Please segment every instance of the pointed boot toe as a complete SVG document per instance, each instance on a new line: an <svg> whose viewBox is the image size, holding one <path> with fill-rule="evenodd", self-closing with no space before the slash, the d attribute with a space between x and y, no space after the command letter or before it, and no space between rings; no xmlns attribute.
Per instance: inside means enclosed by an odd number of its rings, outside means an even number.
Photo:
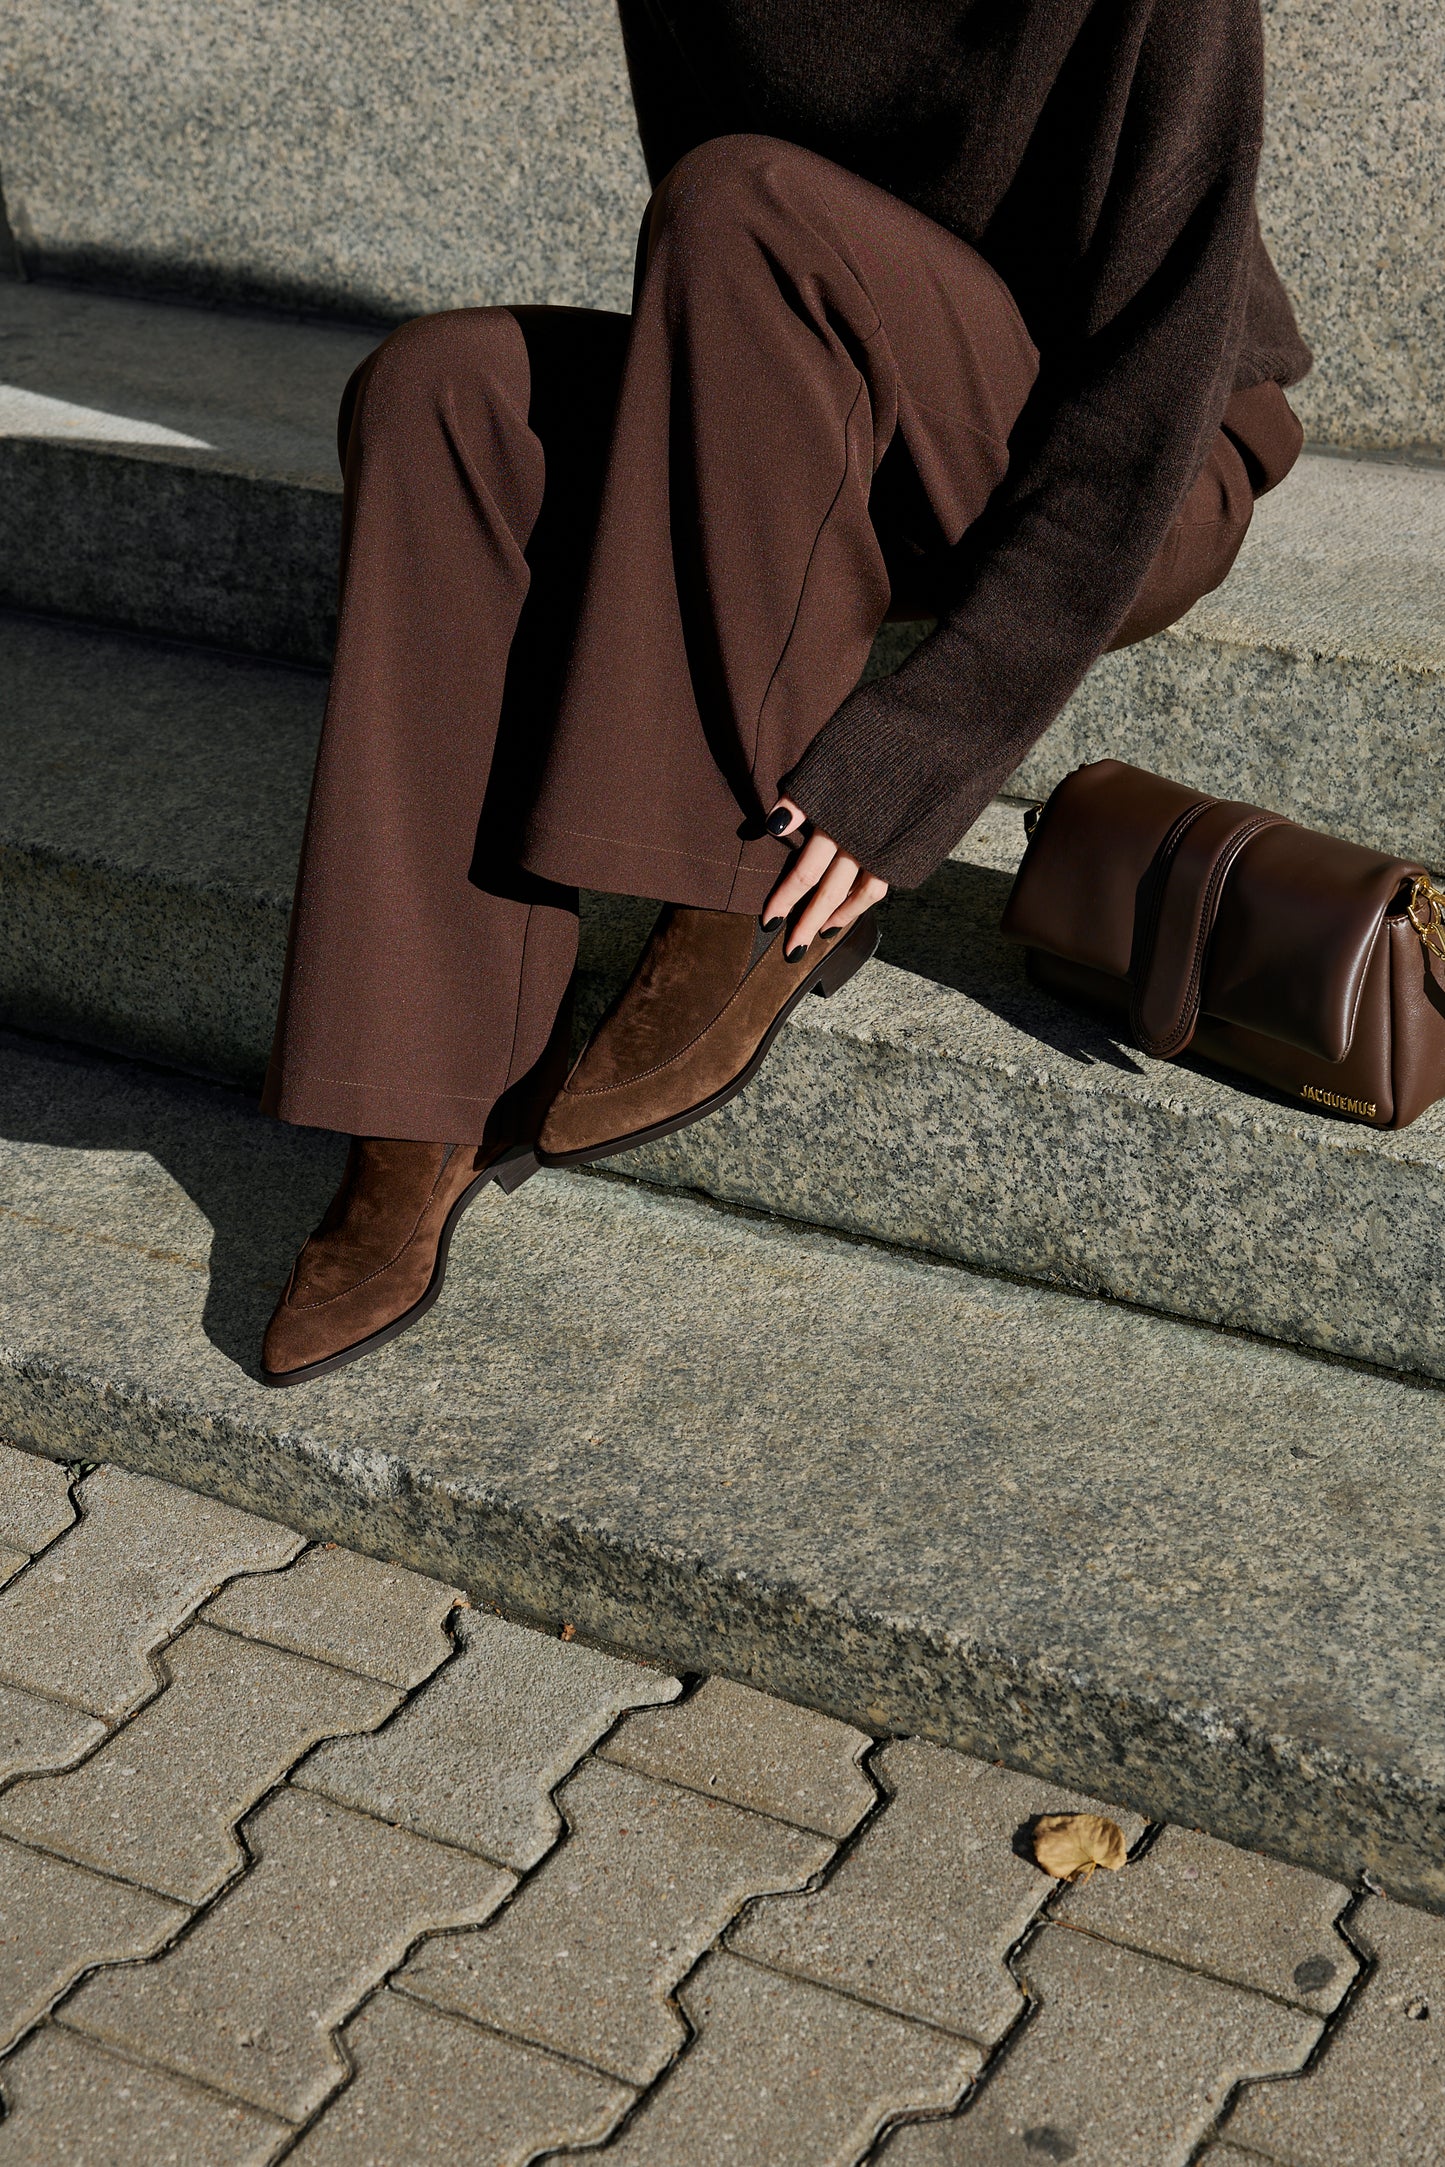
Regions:
<svg viewBox="0 0 1445 2167"><path fill-rule="evenodd" d="M341 1186L320 1226L304 1246L264 1336L260 1367L265 1384L285 1387L327 1374L385 1345L425 1315L441 1293L452 1236L463 1212L491 1180L513 1190L537 1167L530 1148L485 1153L476 1147L355 1139Z"/></svg>

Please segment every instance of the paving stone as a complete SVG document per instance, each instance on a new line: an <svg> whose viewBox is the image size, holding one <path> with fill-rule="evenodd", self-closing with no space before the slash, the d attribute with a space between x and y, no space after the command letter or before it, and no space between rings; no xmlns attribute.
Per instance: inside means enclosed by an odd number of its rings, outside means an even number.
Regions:
<svg viewBox="0 0 1445 2167"><path fill-rule="evenodd" d="M978 2067L979 2057L972 2045L795 1979L780 1978L728 1954L713 1952L678 1996L698 2035L605 2157L623 2167L677 2167L677 2163L764 2162L770 2167L852 2167L886 2119L899 2111L951 2106Z"/></svg>
<svg viewBox="0 0 1445 2167"><path fill-rule="evenodd" d="M686 1701L674 1707L642 1711L627 1718L601 1750L605 1758L838 1838L849 1835L874 1803L875 1793L858 1762L872 1741L867 1734L827 1717L723 1678L710 1678Z"/></svg>
<svg viewBox="0 0 1445 2167"><path fill-rule="evenodd" d="M825 1863L833 1848L826 1840L603 1762L587 1763L560 1793L569 1835L485 1933L444 1937L425 1945L400 1976L408 1992L590 2063L636 2086L649 2082L686 2035L667 1997L746 1899L760 1890L799 1886Z"/></svg>
<svg viewBox="0 0 1445 2167"><path fill-rule="evenodd" d="M514 1884L510 1874L325 1802L287 1790L263 1807L245 1831L257 1863L167 1956L151 1966L101 1974L83 1985L64 2011L66 2022L110 2044L222 2089L289 2120L305 2119L342 2080L346 2066L331 2035L422 1932L485 1919Z"/></svg>
<svg viewBox="0 0 1445 2167"><path fill-rule="evenodd" d="M10 2110L0 2130L0 2158L12 2167L176 2167L258 2167L272 2159L287 2131L283 2125L236 2102L224 2100L157 2069L139 2066L60 2026L46 2025L0 2069L0 2081Z"/></svg>
<svg viewBox="0 0 1445 2167"><path fill-rule="evenodd" d="M192 1903L204 1902L242 1865L244 1854L232 1831L240 1819L309 1746L342 1730L368 1727L384 1720L402 1697L397 1688L348 1674L274 1648L195 1624L166 1649L163 1661L171 1683L76 1770L21 1782L0 1798L0 1830Z"/></svg>
<svg viewBox="0 0 1445 2167"><path fill-rule="evenodd" d="M239 1633L407 1688L419 1686L452 1651L442 1622L461 1598L458 1589L333 1544L310 1548L286 1571L259 1575L231 1583L206 1609L205 1619Z"/></svg>
<svg viewBox="0 0 1445 2167"><path fill-rule="evenodd" d="M1377 1968L1342 2019L1316 2065L1295 2083L1246 2089L1225 2127L1227 2139L1293 2167L1437 2167L1445 2156L1445 1919L1371 1896L1352 1918L1350 1933L1377 1958Z"/></svg>
<svg viewBox="0 0 1445 2167"><path fill-rule="evenodd" d="M0 1784L19 1775L67 1766L105 1736L105 1725L70 1706L0 1684Z"/></svg>
<svg viewBox="0 0 1445 2167"><path fill-rule="evenodd" d="M106 1466L87 1478L79 1492L83 1518L35 1567L0 1593L0 1680L56 1695L112 1721L153 1693L156 1681L148 1657L204 1599L233 1574L282 1565L299 1549L301 1538L287 1529L161 1481Z"/></svg>
<svg viewBox="0 0 1445 2167"><path fill-rule="evenodd" d="M384 1989L345 2032L345 2046L357 2070L350 2084L287 2157L311 2167L455 2167L460 2156L494 2167L520 2167L551 2146L597 2143L636 2096L630 2089L563 2060L420 2005L403 1995Z"/></svg>
<svg viewBox="0 0 1445 2167"><path fill-rule="evenodd" d="M818 1892L756 1903L729 1935L730 1946L782 1970L854 1993L906 2015L924 2018L990 2046L1020 2013L1020 1991L1003 1958L1056 1884L1013 1846L1019 1828L1039 1813L1092 1809L1112 1812L1132 1843L1143 1830L1142 1820L1027 1778L917 1740L890 1743L876 1763L890 1801Z"/></svg>
<svg viewBox="0 0 1445 2167"><path fill-rule="evenodd" d="M488 1611L457 1612L458 1656L375 1738L338 1742L313 1753L295 1779L301 1785L414 1830L485 1854L519 1870L532 1866L556 1840L561 1824L548 1794L626 1708L673 1699L681 1687L677 1679L502 1620Z"/></svg>
<svg viewBox="0 0 1445 2167"><path fill-rule="evenodd" d="M1323 2029L1320 2018L1062 1927L1048 1926L1025 1951L1018 1969L1041 2006L960 2119L904 2130L885 2151L886 2167L1041 2167L1049 2161L1074 2163L1074 2167L1182 2167L1205 2137L1233 2085L1244 2078L1299 2069Z"/></svg>
<svg viewBox="0 0 1445 2167"><path fill-rule="evenodd" d="M76 1515L70 1495L68 1469L52 1460L0 1443L0 1548L29 1556L43 1549L72 1523Z"/></svg>
<svg viewBox="0 0 1445 2167"><path fill-rule="evenodd" d="M190 1915L183 1907L0 1838L0 2051L4 2050L89 1966L151 1955Z"/></svg>
<svg viewBox="0 0 1445 2167"><path fill-rule="evenodd" d="M0 1587L2 1587L30 1562L30 1553L12 1550L0 1547Z"/></svg>
<svg viewBox="0 0 1445 2167"><path fill-rule="evenodd" d="M1359 1968L1355 1956L1333 1926L1351 1897L1348 1887L1186 1829L1169 1826L1144 1856L1116 1874L1100 1872L1064 1893L1055 1914L1065 1922L1170 1960L1326 2013L1336 2008Z"/></svg>

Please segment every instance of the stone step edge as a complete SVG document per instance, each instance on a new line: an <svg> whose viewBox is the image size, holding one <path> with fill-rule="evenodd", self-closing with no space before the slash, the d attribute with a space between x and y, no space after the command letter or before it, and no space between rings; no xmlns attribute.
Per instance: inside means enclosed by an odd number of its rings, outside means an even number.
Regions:
<svg viewBox="0 0 1445 2167"><path fill-rule="evenodd" d="M104 880L133 883L149 896L191 900L203 898L232 904L248 912L278 912L288 918L294 897L291 888L261 887L227 875L193 870L181 871L135 863L100 852L87 853L44 842L37 842L0 828L0 865L30 866L46 874L87 881Z"/></svg>
<svg viewBox="0 0 1445 2167"><path fill-rule="evenodd" d="M340 518L341 482L264 471L243 461L158 446L0 436L0 466L18 464L17 481L23 481L25 468L59 460L59 472L114 466L153 474L166 493L162 501L169 517L175 517L175 492L193 485L197 491L240 490L227 506L236 535L291 499L333 503ZM92 585L76 607L67 603L54 586L51 570L32 561L13 587L0 572L0 601L6 607L204 644L311 668L327 668L328 656L312 636L270 628L277 645L237 640L233 632L206 633L203 611L191 613L180 628L151 620L150 612L118 609L113 618L90 614L101 603ZM1265 630L1212 625L1192 626L1187 616L1161 636L1195 648L1278 656L1297 663L1369 667L1433 681L1442 673L1427 662L1358 651L1351 642L1287 637ZM312 565L296 554L300 532L288 532L279 544L290 559L285 589L294 602L297 578L308 579L315 593L301 598L303 608L326 620L334 615L335 569L330 560ZM887 625L880 631L864 679L889 673L933 626L929 620ZM1306 446L1306 450L1342 463L1393 464L1445 475L1445 450L1435 459L1369 459L1343 449ZM275 577L274 553L268 549L260 566L263 587ZM1217 604L1218 593L1204 598L1205 608Z"/></svg>
<svg viewBox="0 0 1445 2167"><path fill-rule="evenodd" d="M1417 1296L1414 1273L1372 1255L1325 1301L1278 1263L1299 1239L1331 1248L1358 1218L1409 1208L1422 1224L1431 1217L1439 1157L1423 1127L1405 1144L1172 1065L1134 1074L1097 1061L1080 1076L1051 1042L997 1027L986 985L975 999L881 961L828 1003L807 1002L744 1097L707 1121L613 1163L613 1171L663 1189L689 1190L799 1226L820 1227L911 1252L1343 1358L1433 1387L1445 1379L1445 1296ZM206 1053L184 1001L150 1039L94 1009L67 968L50 990L34 979L2 1007L5 1025L255 1091L270 1049L271 995L243 1077ZM98 873L112 917L130 894L175 896L186 909L221 905L225 941L242 899L230 884L162 883L136 870L85 866ZM1220 1182L1257 1180L1272 1175L1267 1207L1245 1242L1222 1251L1207 1232ZM1010 1186L961 1178L933 1121L941 1115L954 1135L988 1138L1021 1173ZM1102 1169L1086 1185L1096 1209L1080 1233L1057 1193L1065 1155L1082 1148ZM576 1024L588 1028L616 985L619 959L584 950ZM245 916L274 930L274 968L279 974L286 902L269 893L252 896ZM84 893L77 898L91 968L104 927ZM863 1109L855 1151L838 1149L838 1108ZM28 862L63 874L76 868L46 850ZM1128 1163L1148 1127L1147 1176ZM913 1119L888 1149L870 1134L886 1137L913 1105ZM199 954L214 967L203 924ZM142 1009L156 994L137 981Z"/></svg>
<svg viewBox="0 0 1445 2167"><path fill-rule="evenodd" d="M1423 1289L1409 1259L1435 1226L1445 1155L1438 1107L1407 1132L1382 1132L1315 1112L1194 1065L1093 1060L1080 1068L1060 1046L1114 1043L1100 1026L1039 996L1017 1025L995 1015L986 983L972 999L880 961L829 1003L806 1005L744 1098L697 1126L629 1154L628 1176L966 1266L1345 1360L1435 1390L1445 1379L1445 1292ZM1049 1037L1025 1036L1031 1017Z"/></svg>
<svg viewBox="0 0 1445 2167"><path fill-rule="evenodd" d="M1153 1820L1178 1822L1250 1848L1261 1842L1254 1796L1282 1800L1307 1839L1280 1842L1281 1858L1352 1883L1363 1859L1397 1899L1441 1909L1437 1873L1388 1828L1404 1806L1425 1822L1445 1812L1445 1792L1392 1770L1387 1782L1320 1744L1230 1724L1215 1710L1092 1690L1090 1678L1011 1658L1003 1646L948 1641L913 1620L815 1603L805 1586L722 1572L678 1550L520 1507L499 1493L470 1499L414 1478L405 1457L374 1448L327 1454L282 1427L261 1431L166 1394L35 1358L18 1360L0 1346L0 1424L15 1445L63 1462L109 1460L291 1526L313 1541L331 1541L461 1587L473 1601L550 1632L566 1631L621 1657L733 1678L879 1735L912 1735L1093 1795L1113 1797ZM1010 1711L1050 1707L1051 1746L1018 1751ZM788 1649L801 1620L810 1635L806 1657ZM538 1601L539 1564L553 1587L550 1599Z"/></svg>

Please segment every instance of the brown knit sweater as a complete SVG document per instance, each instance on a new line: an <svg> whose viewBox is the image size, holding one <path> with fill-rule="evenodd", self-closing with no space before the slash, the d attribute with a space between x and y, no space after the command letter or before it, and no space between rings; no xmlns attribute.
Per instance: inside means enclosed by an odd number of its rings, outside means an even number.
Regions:
<svg viewBox="0 0 1445 2167"><path fill-rule="evenodd" d="M654 180L695 144L721 132L768 133L813 149L891 191L976 247L1009 285L1043 360L1037 388L1013 436L1009 474L953 556L950 604L936 630L893 676L853 692L785 784L817 824L883 877L911 887L935 868L1062 707L1122 621L1212 441L1230 391L1269 379L1295 383L1311 363L1259 234L1253 198L1262 126L1261 0L619 0L643 147Z"/></svg>

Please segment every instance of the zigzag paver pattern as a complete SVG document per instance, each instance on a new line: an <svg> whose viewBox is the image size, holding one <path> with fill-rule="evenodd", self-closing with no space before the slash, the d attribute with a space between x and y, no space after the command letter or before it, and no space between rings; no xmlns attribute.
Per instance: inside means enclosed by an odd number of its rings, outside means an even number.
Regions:
<svg viewBox="0 0 1445 2167"><path fill-rule="evenodd" d="M199 2167L282 2160L419 2167L465 2155L486 2167L599 2155L661 2166L726 2159L779 2167L966 2162L1171 2167L1200 2159L1378 2167L1381 2101L1391 2101L1390 2159L1445 2157L1445 1921L1117 1809L1137 1855L1120 1875L1065 1893L1032 1865L1020 1836L1032 1815L1073 1803L1046 1783L911 1740L874 1750L847 1725L716 1679L699 1686L470 1609L459 1592L145 1478L67 1471L0 1445L0 1670L11 1678L0 1704L0 2162L112 2167L173 2156Z"/></svg>

